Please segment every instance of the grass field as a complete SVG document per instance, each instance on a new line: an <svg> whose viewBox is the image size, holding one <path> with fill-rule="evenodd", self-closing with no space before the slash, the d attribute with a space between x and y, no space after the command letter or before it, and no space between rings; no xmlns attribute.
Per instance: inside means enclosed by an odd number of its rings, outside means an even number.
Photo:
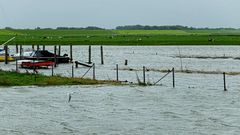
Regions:
<svg viewBox="0 0 240 135"><path fill-rule="evenodd" d="M0 70L0 86L28 86L32 85L43 86L64 85L88 85L107 84L111 84L113 85L120 84L119 82L109 81L104 81L88 79L76 78L71 78L56 76L51 77L39 74L36 77L36 81L35 78L35 74L27 73L20 73L8 71L4 71Z"/></svg>
<svg viewBox="0 0 240 135"><path fill-rule="evenodd" d="M44 45L70 45L68 44L77 45L240 45L240 30L0 30L0 43L2 43L14 36L17 38L9 44L37 45L35 44Z"/></svg>

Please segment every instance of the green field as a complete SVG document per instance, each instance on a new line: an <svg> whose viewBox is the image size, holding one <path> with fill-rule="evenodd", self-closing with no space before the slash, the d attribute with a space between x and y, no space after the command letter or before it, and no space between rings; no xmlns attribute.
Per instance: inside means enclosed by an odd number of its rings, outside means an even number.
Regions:
<svg viewBox="0 0 240 135"><path fill-rule="evenodd" d="M101 80L97 80L78 78L72 78L57 76L46 76L41 74L37 74L35 77L35 74L29 73L19 73L15 72L7 71L0 70L0 86L28 86L32 85L43 86L68 85L88 85L107 84L118 85L122 83L114 81L106 80L108 81ZM36 76L36 80L35 78Z"/></svg>
<svg viewBox="0 0 240 135"><path fill-rule="evenodd" d="M30 45L79 45L240 45L240 30L0 30L0 43L3 43L14 36L17 38L10 43L8 43L13 45L17 44Z"/></svg>

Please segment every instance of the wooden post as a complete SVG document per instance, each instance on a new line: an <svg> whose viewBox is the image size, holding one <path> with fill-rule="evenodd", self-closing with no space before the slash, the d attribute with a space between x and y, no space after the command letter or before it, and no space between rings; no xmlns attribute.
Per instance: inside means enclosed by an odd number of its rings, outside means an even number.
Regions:
<svg viewBox="0 0 240 135"><path fill-rule="evenodd" d="M125 64L127 67L128 63L128 60L125 60Z"/></svg>
<svg viewBox="0 0 240 135"><path fill-rule="evenodd" d="M175 88L175 70L176 69L172 68L172 72L173 82L173 88Z"/></svg>
<svg viewBox="0 0 240 135"><path fill-rule="evenodd" d="M43 51L45 51L45 45L43 45Z"/></svg>
<svg viewBox="0 0 240 135"><path fill-rule="evenodd" d="M118 67L118 63L116 66L116 76L118 82L119 80L119 76Z"/></svg>
<svg viewBox="0 0 240 135"><path fill-rule="evenodd" d="M54 76L54 65L52 65L52 76Z"/></svg>
<svg viewBox="0 0 240 135"><path fill-rule="evenodd" d="M144 65L143 67L143 82L145 86L146 82L146 77L145 73L146 69Z"/></svg>
<svg viewBox="0 0 240 135"><path fill-rule="evenodd" d="M97 79L96 78L95 71L95 63L93 63L93 80Z"/></svg>
<svg viewBox="0 0 240 135"><path fill-rule="evenodd" d="M224 87L224 91L227 91L226 84L226 73L224 71L223 75Z"/></svg>
<svg viewBox="0 0 240 135"><path fill-rule="evenodd" d="M16 72L18 72L18 60L16 58Z"/></svg>
<svg viewBox="0 0 240 135"><path fill-rule="evenodd" d="M19 52L18 45L17 43L16 45L16 53L18 53Z"/></svg>
<svg viewBox="0 0 240 135"><path fill-rule="evenodd" d="M36 49L35 48L33 44L32 46L32 50Z"/></svg>
<svg viewBox="0 0 240 135"><path fill-rule="evenodd" d="M103 51L103 46L100 47L101 53L101 64L103 65L104 64Z"/></svg>
<svg viewBox="0 0 240 135"><path fill-rule="evenodd" d="M54 49L54 64L55 62L54 66L57 67L57 55L56 53L57 49L56 51L57 48L55 44Z"/></svg>
<svg viewBox="0 0 240 135"><path fill-rule="evenodd" d="M37 49L36 53L39 54L39 48L40 50L39 45L37 45ZM37 55L37 60L39 60L39 55Z"/></svg>
<svg viewBox="0 0 240 135"><path fill-rule="evenodd" d="M89 58L88 63L91 64L92 63L91 60L91 46L89 46Z"/></svg>
<svg viewBox="0 0 240 135"><path fill-rule="evenodd" d="M20 46L20 60L24 59L23 58L23 48L21 44Z"/></svg>
<svg viewBox="0 0 240 135"><path fill-rule="evenodd" d="M73 59L72 46L71 44L70 47L70 60L72 63Z"/></svg>
<svg viewBox="0 0 240 135"><path fill-rule="evenodd" d="M58 48L58 54L60 57L61 53L61 45L59 45Z"/></svg>
<svg viewBox="0 0 240 135"><path fill-rule="evenodd" d="M5 64L8 64L8 46L6 45L4 46L5 52Z"/></svg>
<svg viewBox="0 0 240 135"><path fill-rule="evenodd" d="M74 78L74 64L72 64L72 78Z"/></svg>
<svg viewBox="0 0 240 135"><path fill-rule="evenodd" d="M75 67L78 68L78 63L79 62L75 61Z"/></svg>

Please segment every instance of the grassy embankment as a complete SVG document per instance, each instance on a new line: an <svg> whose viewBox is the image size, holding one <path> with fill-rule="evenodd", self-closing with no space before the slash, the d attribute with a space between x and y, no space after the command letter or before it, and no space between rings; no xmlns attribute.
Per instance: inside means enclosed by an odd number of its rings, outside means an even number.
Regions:
<svg viewBox="0 0 240 135"><path fill-rule="evenodd" d="M107 84L112 84L117 85L115 84L120 84L119 82L111 81L104 81L88 79L74 78L63 77L57 76L52 76L54 77L42 75L40 74L36 75L36 81L35 78L35 74L27 73L19 73L15 72L5 71L0 70L0 86L28 86L32 85L43 86L70 85L88 85Z"/></svg>
<svg viewBox="0 0 240 135"><path fill-rule="evenodd" d="M19 44L30 45L34 44L45 45L70 45L68 44L77 45L240 45L240 30L0 30L0 44L4 42L14 36L16 36L15 40L10 43L13 44Z"/></svg>

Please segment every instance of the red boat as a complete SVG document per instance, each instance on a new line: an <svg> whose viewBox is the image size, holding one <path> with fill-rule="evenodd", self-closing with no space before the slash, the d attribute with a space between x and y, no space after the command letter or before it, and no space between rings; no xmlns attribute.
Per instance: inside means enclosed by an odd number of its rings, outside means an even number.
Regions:
<svg viewBox="0 0 240 135"><path fill-rule="evenodd" d="M55 63L51 61L34 61L30 62L23 62L21 63L21 67L26 68L36 68L47 67L48 69L49 66L53 66Z"/></svg>

